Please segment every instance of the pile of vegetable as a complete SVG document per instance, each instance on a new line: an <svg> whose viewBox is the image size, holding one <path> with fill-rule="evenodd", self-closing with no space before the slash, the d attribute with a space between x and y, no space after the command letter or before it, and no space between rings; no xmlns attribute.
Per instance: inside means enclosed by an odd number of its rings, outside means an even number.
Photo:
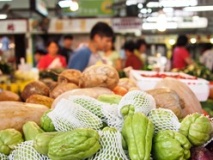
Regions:
<svg viewBox="0 0 213 160"><path fill-rule="evenodd" d="M7 92L2 92L0 101L0 147L0 160L8 160L70 160L151 160L185 160L189 159L196 160L210 160L213 156L213 129L212 122L210 118L202 114L202 109L200 104L193 92L183 83L177 80L170 78L165 78L157 84L155 89L146 92L139 90L133 81L127 78L119 79L117 72L112 68L103 64L102 66L93 66L82 72L74 70L65 70L58 75L57 82L51 83L38 81L32 82L25 87L20 98ZM21 98L25 102L19 102Z"/></svg>
<svg viewBox="0 0 213 160"><path fill-rule="evenodd" d="M48 159L55 160L81 160L85 159L92 160L114 159L119 160L150 160L151 157L155 160L174 160L181 159L186 160L192 157L193 160L199 160L197 155L204 152L207 154L202 154L204 157L208 155L210 160L213 155L211 146L209 149L202 147L208 142L208 145L212 143L208 141L212 138L213 129L211 121L209 118L199 113L194 113L188 115L180 121L176 115L171 110L162 108L156 108L156 104L154 98L150 95L142 91L136 90L127 92L123 97L116 95L100 95L97 99L87 96L70 96L66 99L62 99L56 104L54 108L44 111L40 119L40 123L32 121L26 121L21 130L23 134L19 131L14 129L4 129L0 131L0 144L1 142L0 153L1 159L20 160L27 160L32 159L37 160L44 160Z"/></svg>

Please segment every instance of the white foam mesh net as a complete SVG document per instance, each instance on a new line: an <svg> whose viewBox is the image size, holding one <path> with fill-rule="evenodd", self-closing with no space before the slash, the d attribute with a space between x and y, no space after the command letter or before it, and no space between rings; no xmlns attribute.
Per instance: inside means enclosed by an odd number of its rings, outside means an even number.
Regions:
<svg viewBox="0 0 213 160"><path fill-rule="evenodd" d="M67 131L72 130L78 128L91 128L97 130L99 130L103 125L101 119L86 109L82 107L82 106L72 102L72 101L65 99L61 99L53 110L46 115L49 116L52 121L54 126L57 131Z"/></svg>
<svg viewBox="0 0 213 160"><path fill-rule="evenodd" d="M135 112L141 112L145 114L146 116L152 109L156 108L156 104L154 99L151 95L146 93L146 92L138 90L129 91L129 92L123 96L119 104L119 115L122 116L121 114L121 110L124 106L129 105L130 105L134 106L135 110Z"/></svg>
<svg viewBox="0 0 213 160"><path fill-rule="evenodd" d="M204 144L203 143L203 147L206 147L209 143L213 142L213 134L210 139ZM213 118L210 118L210 121L213 127ZM209 117L208 116L208 118L209 118Z"/></svg>
<svg viewBox="0 0 213 160"><path fill-rule="evenodd" d="M4 154L0 153L0 160L8 160L8 156Z"/></svg>
<svg viewBox="0 0 213 160"><path fill-rule="evenodd" d="M113 127L119 130L120 131L121 131L123 122L123 119L119 117L118 112L118 106L117 104L111 105L108 104L108 105L103 106L102 108L102 112L104 116L104 117L103 121L109 125L107 126Z"/></svg>
<svg viewBox="0 0 213 160"><path fill-rule="evenodd" d="M120 132L116 131L117 132L107 131L99 131L100 139L100 143L102 147L94 156L88 159L89 160L128 160L128 159L122 147L122 136Z"/></svg>
<svg viewBox="0 0 213 160"><path fill-rule="evenodd" d="M92 113L99 117L99 118L103 119L104 117L103 113L101 111L102 106L103 106L106 104L99 101L94 98L87 96L83 95L79 96L77 95L75 96L70 96L68 99L73 102L80 105L91 112Z"/></svg>
<svg viewBox="0 0 213 160"><path fill-rule="evenodd" d="M177 117L172 111L168 109L158 108L159 109L154 109L149 112L148 117L153 123L155 127L155 133L156 133L161 130L171 130L178 131L180 127L180 123Z"/></svg>
<svg viewBox="0 0 213 160"><path fill-rule="evenodd" d="M33 147L33 141L27 141L23 142L17 146L15 150L13 150L11 154L9 156L9 160L48 160L50 159L46 156L39 154Z"/></svg>

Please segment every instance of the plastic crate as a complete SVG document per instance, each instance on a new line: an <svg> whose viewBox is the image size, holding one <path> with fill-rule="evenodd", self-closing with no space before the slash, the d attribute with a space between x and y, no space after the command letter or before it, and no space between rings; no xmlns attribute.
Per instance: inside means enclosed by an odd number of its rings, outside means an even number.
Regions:
<svg viewBox="0 0 213 160"><path fill-rule="evenodd" d="M208 97L209 93L209 83L207 80L199 78L196 79L196 78L190 75L184 73L166 72L148 71L131 70L130 73L130 78L134 80L139 88L142 90L146 91L147 90L153 89L158 81L162 80L162 78L154 77L145 77L141 75L143 75L152 76L160 73L170 76L183 76L187 78L189 79L183 79L179 78L179 80L187 84L189 87L195 94L199 101L206 101Z"/></svg>

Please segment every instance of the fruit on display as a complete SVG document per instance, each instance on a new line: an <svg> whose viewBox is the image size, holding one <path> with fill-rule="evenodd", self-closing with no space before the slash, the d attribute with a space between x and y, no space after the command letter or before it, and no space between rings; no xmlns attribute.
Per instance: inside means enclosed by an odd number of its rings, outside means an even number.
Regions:
<svg viewBox="0 0 213 160"><path fill-rule="evenodd" d="M113 92L118 95L123 96L129 91L127 89L121 86L115 86L117 87L113 88Z"/></svg>
<svg viewBox="0 0 213 160"><path fill-rule="evenodd" d="M40 123L41 126L44 131L49 132L55 131L55 128L52 122L52 120L46 115L52 110L49 110L47 111L42 115Z"/></svg>
<svg viewBox="0 0 213 160"><path fill-rule="evenodd" d="M56 98L63 93L67 91L68 91L79 88L76 84L72 83L60 83L62 84L58 84L50 93L50 97L52 98Z"/></svg>
<svg viewBox="0 0 213 160"><path fill-rule="evenodd" d="M46 155L48 154L48 147L50 140L56 136L57 135L61 133L59 132L42 132L44 133L40 133L35 136L34 141L34 145L33 145L37 152L41 154Z"/></svg>
<svg viewBox="0 0 213 160"><path fill-rule="evenodd" d="M147 90L146 92L151 95L152 95L155 100L157 109L158 108L163 108L172 110L178 118L182 118L182 109L184 108L183 103L179 96L174 90L165 87L163 88L156 88L151 90Z"/></svg>
<svg viewBox="0 0 213 160"><path fill-rule="evenodd" d="M119 104L120 100L121 100L122 96L118 95L115 95L111 94L113 95L107 94L103 94L99 96L98 97L97 99L102 102L105 102L111 104Z"/></svg>
<svg viewBox="0 0 213 160"><path fill-rule="evenodd" d="M193 114L187 116L182 120L181 125L179 130L180 132L181 133L187 137L191 144L195 145L193 146L198 146L202 145L209 140L213 131L212 125L208 117L205 116L197 113L193 113Z"/></svg>
<svg viewBox="0 0 213 160"><path fill-rule="evenodd" d="M138 89L137 85L135 83L132 79L128 78L120 78L118 83L117 86L123 87L127 89L128 91L132 89Z"/></svg>
<svg viewBox="0 0 213 160"><path fill-rule="evenodd" d="M8 129L2 130L0 132L0 153L7 155L9 155L12 150L15 149L16 146L20 143L24 141L22 135L19 131L16 130L11 128L12 129Z"/></svg>
<svg viewBox="0 0 213 160"><path fill-rule="evenodd" d="M129 156L131 160L149 160L152 146L152 140L154 132L154 126L152 122L142 113L131 113L125 117L122 129L122 134L126 143L127 143Z"/></svg>
<svg viewBox="0 0 213 160"><path fill-rule="evenodd" d="M161 131L160 131L155 135L153 139L153 143L152 154L154 159L159 160L186 160L190 158L190 151L191 145L187 138L179 132L170 130L163 130Z"/></svg>
<svg viewBox="0 0 213 160"><path fill-rule="evenodd" d="M68 69L63 71L58 75L58 82L61 83L73 83L77 85L78 87L79 83L79 80L82 74L79 70L72 69Z"/></svg>
<svg viewBox="0 0 213 160"><path fill-rule="evenodd" d="M187 115L195 112L202 113L202 108L200 103L196 96L188 86L184 83L176 79L172 78L165 78L161 80L156 84L155 88L159 88L166 87L170 89L175 91L179 96L182 101L184 106L182 110L182 116L185 117Z"/></svg>
<svg viewBox="0 0 213 160"><path fill-rule="evenodd" d="M112 89L118 84L119 78L118 71L117 73L116 69L111 66L102 64L104 65L94 65L87 68L82 72L82 75L80 79L80 86L84 88L95 87L105 87L111 89Z"/></svg>
<svg viewBox="0 0 213 160"><path fill-rule="evenodd" d="M49 89L43 82L39 81L34 81L32 82L25 86L25 87L21 94L21 96L26 102L26 99L30 97L31 95L36 94L40 95L49 96Z"/></svg>
<svg viewBox="0 0 213 160"><path fill-rule="evenodd" d="M53 104L54 99L46 96L35 94L32 95L28 98L26 100L27 103L31 103L44 105L50 108L51 108L52 102Z"/></svg>
<svg viewBox="0 0 213 160"><path fill-rule="evenodd" d="M71 131L66 132L55 136L54 138L50 140L48 152L48 156L53 160L66 160L70 159L75 160L79 160L91 157L94 154L101 148L99 141L100 136L99 135L97 131L91 129L87 129L85 128L83 129L78 129Z"/></svg>
<svg viewBox="0 0 213 160"><path fill-rule="evenodd" d="M0 91L0 101L20 101L20 99L19 95L13 92L9 91L5 91L7 90L3 91Z"/></svg>
<svg viewBox="0 0 213 160"><path fill-rule="evenodd" d="M201 147L193 147L191 150L191 160L212 160L213 154L213 153L208 150L207 148Z"/></svg>
<svg viewBox="0 0 213 160"><path fill-rule="evenodd" d="M45 132L33 121L30 121L26 122L23 126L23 131L24 137L26 141L33 140L36 136L37 134Z"/></svg>
<svg viewBox="0 0 213 160"><path fill-rule="evenodd" d="M0 103L0 120L1 118L0 125L0 130L6 129L9 128L13 128L18 130L21 131L24 124L29 121L33 121L37 123L38 124L40 124L40 119L44 112L48 111L48 107L41 105L28 103L18 102L7 101L3 101L1 102Z"/></svg>

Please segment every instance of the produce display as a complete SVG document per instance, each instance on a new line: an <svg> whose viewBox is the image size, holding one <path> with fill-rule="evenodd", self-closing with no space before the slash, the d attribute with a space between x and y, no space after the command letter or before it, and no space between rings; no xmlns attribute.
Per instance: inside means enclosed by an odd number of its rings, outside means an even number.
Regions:
<svg viewBox="0 0 213 160"><path fill-rule="evenodd" d="M65 70L57 75L57 81L53 82L47 81L35 81L28 84L18 98L11 94L11 96L5 96L0 104L0 159L3 160L151 160L205 160L212 160L213 154L213 122L209 115L204 115L199 101L189 87L179 80L167 77L161 80L154 89L145 92L139 89L131 79L125 78L119 79L115 69L106 65L96 65L88 68L83 72L72 70ZM52 94L55 89L57 94Z"/></svg>

